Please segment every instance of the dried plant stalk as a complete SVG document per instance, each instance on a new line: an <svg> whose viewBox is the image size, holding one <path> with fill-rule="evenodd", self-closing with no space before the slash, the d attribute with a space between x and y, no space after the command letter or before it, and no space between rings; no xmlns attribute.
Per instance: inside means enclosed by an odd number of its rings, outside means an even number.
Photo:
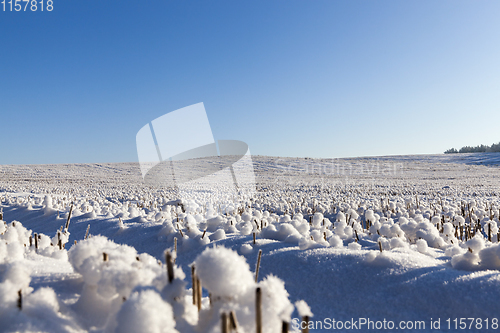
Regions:
<svg viewBox="0 0 500 333"><path fill-rule="evenodd" d="M69 227L71 215L72 215L73 205L72 205L69 212L65 227L65 232L67 232Z"/></svg>
<svg viewBox="0 0 500 333"><path fill-rule="evenodd" d="M237 331L239 325L237 319L235 312L232 309L229 314L229 326L230 330L234 330Z"/></svg>
<svg viewBox="0 0 500 333"><path fill-rule="evenodd" d="M167 251L166 254L166 261L169 284L170 283L172 282L174 278L173 263L173 259L171 254L170 251Z"/></svg>
<svg viewBox="0 0 500 333"><path fill-rule="evenodd" d="M18 292L18 296L17 307L20 309L18 310L22 310L22 292L21 288Z"/></svg>
<svg viewBox="0 0 500 333"><path fill-rule="evenodd" d="M309 333L309 320L310 320L309 316L305 316L301 319L304 320L302 321L306 323L305 328L302 328L302 333Z"/></svg>
<svg viewBox="0 0 500 333"><path fill-rule="evenodd" d="M227 312L222 312L221 317L221 333L229 333L229 329L228 324L229 324L228 317L226 313Z"/></svg>
<svg viewBox="0 0 500 333"><path fill-rule="evenodd" d="M260 265L262 253L262 250L259 250L258 255L257 263L256 265L255 280L256 284L258 282L258 278Z"/></svg>
<svg viewBox="0 0 500 333"><path fill-rule="evenodd" d="M193 305L197 305L197 290L196 283L197 285L197 280L195 272L195 266L193 265L191 266L192 282L192 293Z"/></svg>
<svg viewBox="0 0 500 333"><path fill-rule="evenodd" d="M202 301L202 286L201 281L197 278L196 286L197 288L196 292L197 296L197 303L198 311L202 310L201 309Z"/></svg>
<svg viewBox="0 0 500 333"><path fill-rule="evenodd" d="M90 224L88 224L88 225L84 239L87 239L89 235Z"/></svg>
<svg viewBox="0 0 500 333"><path fill-rule="evenodd" d="M256 333L262 333L262 294L261 289L260 287L256 289Z"/></svg>
<svg viewBox="0 0 500 333"><path fill-rule="evenodd" d="M289 323L285 321L282 321L282 331L280 332L284 333L288 333L289 331Z"/></svg>

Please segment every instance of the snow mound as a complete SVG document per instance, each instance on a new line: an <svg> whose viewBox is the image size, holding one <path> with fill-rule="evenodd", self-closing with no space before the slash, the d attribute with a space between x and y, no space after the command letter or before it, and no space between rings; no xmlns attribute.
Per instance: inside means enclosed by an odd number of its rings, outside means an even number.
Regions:
<svg viewBox="0 0 500 333"><path fill-rule="evenodd" d="M214 248L207 248L196 258L195 265L197 274L203 284L213 296L227 298L237 297L245 294L249 289L255 285L254 277L250 271L250 268L245 259L233 251L224 247L218 247Z"/></svg>

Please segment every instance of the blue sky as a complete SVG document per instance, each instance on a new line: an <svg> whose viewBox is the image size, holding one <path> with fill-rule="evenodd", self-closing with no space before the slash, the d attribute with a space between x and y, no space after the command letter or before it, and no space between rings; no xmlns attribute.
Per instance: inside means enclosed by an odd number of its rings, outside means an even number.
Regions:
<svg viewBox="0 0 500 333"><path fill-rule="evenodd" d="M362 1L306 0L224 1L54 0L54 11L20 12L0 11L0 164L27 164L138 161L134 138L141 127L163 114L199 102L204 103L215 138L241 140L248 144L253 155L327 157L438 153L452 147L500 142L500 1Z"/></svg>

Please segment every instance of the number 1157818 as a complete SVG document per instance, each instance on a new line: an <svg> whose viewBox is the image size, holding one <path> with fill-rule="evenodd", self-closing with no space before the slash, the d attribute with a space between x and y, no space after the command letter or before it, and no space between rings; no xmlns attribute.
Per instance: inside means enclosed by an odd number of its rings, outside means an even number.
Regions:
<svg viewBox="0 0 500 333"><path fill-rule="evenodd" d="M12 0L6 1L8 0L4 0L0 2L2 6L3 11L53 11L53 0Z"/></svg>

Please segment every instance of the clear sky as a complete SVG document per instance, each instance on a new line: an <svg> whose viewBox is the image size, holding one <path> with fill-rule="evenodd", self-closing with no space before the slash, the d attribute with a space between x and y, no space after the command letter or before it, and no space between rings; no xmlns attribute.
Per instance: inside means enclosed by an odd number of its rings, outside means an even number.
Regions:
<svg viewBox="0 0 500 333"><path fill-rule="evenodd" d="M448 148L500 142L500 1L459 1L253 0L207 1L173 0L53 0L53 12L10 11L8 2L4 11L0 2L0 164L27 164L137 161L136 134L143 125L166 113L199 102L204 103L215 138L241 140L248 144L253 155L324 157L441 153Z"/></svg>

